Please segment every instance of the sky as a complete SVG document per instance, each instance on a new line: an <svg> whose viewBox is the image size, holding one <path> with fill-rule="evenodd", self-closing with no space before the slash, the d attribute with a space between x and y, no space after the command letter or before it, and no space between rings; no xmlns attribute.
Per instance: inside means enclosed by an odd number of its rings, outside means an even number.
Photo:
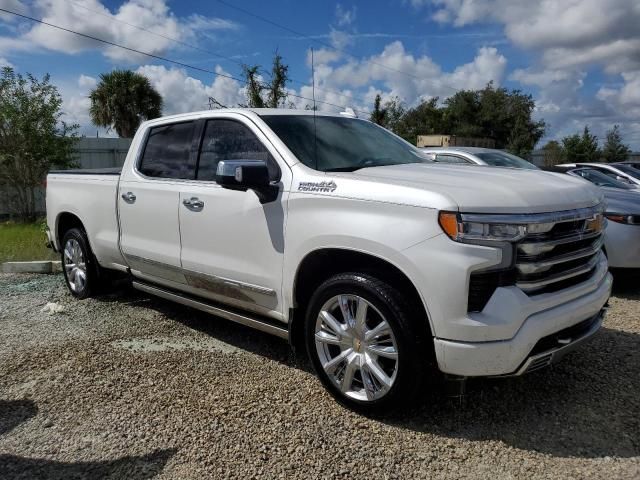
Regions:
<svg viewBox="0 0 640 480"><path fill-rule="evenodd" d="M373 0L365 1L235 0L119 0L0 0L1 8L155 56L148 56L0 12L0 65L11 66L20 73L41 76L48 72L63 97L65 120L80 124L80 133L88 136L116 134L96 127L90 122L88 94L103 74L117 68L132 69L147 76L164 98L164 114L207 109L210 96L227 107L245 102L242 65L261 65L262 79L268 82L270 66L276 50L289 67L288 101L301 109L313 104L311 50L314 58L315 97L319 109L337 112L349 106L366 117L378 92L386 100L397 96L410 106L433 97L443 100L460 89L479 89L490 83L531 94L536 102L535 117L547 121L547 134L541 143L580 131L587 124L601 140L612 125L619 124L625 142L640 151L640 0ZM181 65L154 57L164 57Z"/></svg>

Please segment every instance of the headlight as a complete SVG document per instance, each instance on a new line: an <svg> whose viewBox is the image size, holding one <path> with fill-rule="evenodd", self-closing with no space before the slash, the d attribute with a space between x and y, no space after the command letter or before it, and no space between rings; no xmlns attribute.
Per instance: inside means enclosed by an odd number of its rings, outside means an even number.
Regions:
<svg viewBox="0 0 640 480"><path fill-rule="evenodd" d="M601 205L596 207L578 210L538 214L512 215L507 214L485 215L443 211L439 212L439 223L443 231L454 241L466 243L476 243L495 242L510 243L517 242L527 236L544 237L551 234L558 223L583 221L581 233L599 233L604 229L605 223ZM635 220L640 220L636 215Z"/></svg>
<svg viewBox="0 0 640 480"><path fill-rule="evenodd" d="M611 213L605 213L605 217L609 220L618 223L632 225L640 225L640 215L631 215Z"/></svg>
<svg viewBox="0 0 640 480"><path fill-rule="evenodd" d="M464 220L458 213L441 211L439 214L439 223L444 232L453 240L461 242L472 241L481 241L514 242L520 240L527 234L527 225L519 224L484 222Z"/></svg>

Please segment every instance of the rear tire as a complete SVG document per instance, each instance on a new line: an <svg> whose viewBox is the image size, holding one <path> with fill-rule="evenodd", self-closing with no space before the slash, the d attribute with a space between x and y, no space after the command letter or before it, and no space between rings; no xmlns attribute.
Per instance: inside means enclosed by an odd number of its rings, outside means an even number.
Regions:
<svg viewBox="0 0 640 480"><path fill-rule="evenodd" d="M367 274L353 273L344 273L333 276L320 285L310 300L305 320L305 341L309 357L316 373L323 384L338 401L348 407L363 413L378 413L395 410L411 403L417 398L428 375L431 346L423 320L414 317L408 303L397 290L384 282Z"/></svg>
<svg viewBox="0 0 640 480"><path fill-rule="evenodd" d="M62 238L61 260L63 272L67 286L72 295L79 299L84 299L89 297L98 291L100 280L100 269L90 248L86 233L81 228L73 228L66 231Z"/></svg>

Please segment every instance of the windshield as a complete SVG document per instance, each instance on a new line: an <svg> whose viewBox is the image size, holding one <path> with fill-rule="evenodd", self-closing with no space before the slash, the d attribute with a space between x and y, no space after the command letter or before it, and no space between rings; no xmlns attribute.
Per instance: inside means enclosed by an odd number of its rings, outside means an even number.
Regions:
<svg viewBox="0 0 640 480"><path fill-rule="evenodd" d="M362 168L378 166L431 162L417 148L400 139L386 130L372 123L357 119L326 116L321 116L305 115L265 115L261 117L299 160L308 167L322 171L352 171Z"/></svg>
<svg viewBox="0 0 640 480"><path fill-rule="evenodd" d="M637 169L631 166L619 164L615 164L614 167L619 170L637 179L640 179L640 170Z"/></svg>
<svg viewBox="0 0 640 480"><path fill-rule="evenodd" d="M592 169L580 169L576 170L573 170L570 172L585 179L598 186L615 188L627 190L633 190L633 188L627 184L616 180L596 170Z"/></svg>
<svg viewBox="0 0 640 480"><path fill-rule="evenodd" d="M474 154L488 165L492 166L528 169L539 169L535 165L519 157L505 152L497 151L488 152L474 153Z"/></svg>

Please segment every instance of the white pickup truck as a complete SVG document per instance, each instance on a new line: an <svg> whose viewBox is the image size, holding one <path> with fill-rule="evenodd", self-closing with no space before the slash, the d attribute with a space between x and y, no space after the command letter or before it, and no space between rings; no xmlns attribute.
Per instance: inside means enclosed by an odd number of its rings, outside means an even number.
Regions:
<svg viewBox="0 0 640 480"><path fill-rule="evenodd" d="M342 403L359 410L390 409L423 391L429 371L439 370L456 378L519 375L549 365L600 329L612 282L601 247L604 223L601 191L585 182L540 171L434 164L414 147L379 126L353 117L292 110L239 109L210 111L166 117L144 123L135 136L122 170L52 171L47 180L47 220L50 245L61 254L66 282L72 294L81 300L97 292L109 271L122 271L136 288L287 339L295 346L305 346L317 374L328 390Z"/></svg>

